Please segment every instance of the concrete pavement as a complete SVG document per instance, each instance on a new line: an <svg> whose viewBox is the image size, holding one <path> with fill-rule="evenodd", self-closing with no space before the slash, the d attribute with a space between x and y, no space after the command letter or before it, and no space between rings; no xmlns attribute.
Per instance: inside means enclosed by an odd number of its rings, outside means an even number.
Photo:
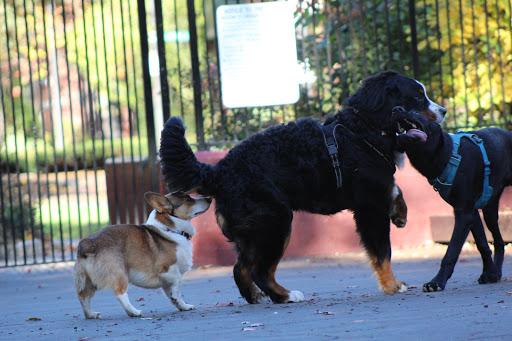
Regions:
<svg viewBox="0 0 512 341"><path fill-rule="evenodd" d="M364 339L391 340L512 340L512 249L508 247L503 271L504 279L498 284L480 285L476 281L481 272L481 259L473 250L464 252L444 292L422 293L422 284L433 277L438 269L442 252L431 255L426 252L396 252L392 262L395 276L409 285L410 289L404 294L386 295L378 290L375 278L361 253L329 258L305 258L282 261L277 273L278 282L290 289L303 291L306 302L279 305L271 304L248 305L240 296L232 278L232 267L211 267L194 269L185 276L182 292L187 303L196 305L197 310L179 313L160 290L148 290L131 286L128 291L133 305L144 311L144 318L128 318L111 291L99 291L92 301L93 309L102 313L100 320L85 320L73 286L72 263L68 263L0 270L0 340L236 340L248 339L261 340L355 340Z"/></svg>

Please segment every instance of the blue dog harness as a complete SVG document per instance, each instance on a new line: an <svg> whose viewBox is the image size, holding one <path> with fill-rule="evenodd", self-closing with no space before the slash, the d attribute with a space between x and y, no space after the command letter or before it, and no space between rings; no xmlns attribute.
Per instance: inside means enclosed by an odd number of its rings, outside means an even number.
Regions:
<svg viewBox="0 0 512 341"><path fill-rule="evenodd" d="M485 207L492 194L493 188L489 186L490 164L482 139L476 135L459 131L455 134L450 134L453 141L453 148L451 157L447 165L439 177L428 180L429 182L444 200L448 202L448 198L451 191L453 182L455 178L461 159L461 157L458 153L458 149L462 138L466 138L480 148L482 154L484 165L484 179L482 195L475 204L475 208L478 209Z"/></svg>

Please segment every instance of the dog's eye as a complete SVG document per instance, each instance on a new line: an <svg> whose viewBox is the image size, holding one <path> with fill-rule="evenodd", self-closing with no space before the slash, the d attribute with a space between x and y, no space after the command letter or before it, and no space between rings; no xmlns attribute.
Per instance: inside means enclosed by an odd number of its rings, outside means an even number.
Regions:
<svg viewBox="0 0 512 341"><path fill-rule="evenodd" d="M423 96L417 95L419 96L416 96L413 98L419 101L422 101L423 100Z"/></svg>

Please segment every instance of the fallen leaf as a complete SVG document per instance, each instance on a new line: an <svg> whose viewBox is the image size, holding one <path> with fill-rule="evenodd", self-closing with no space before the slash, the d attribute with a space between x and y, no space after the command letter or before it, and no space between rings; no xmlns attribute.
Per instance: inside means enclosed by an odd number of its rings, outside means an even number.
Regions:
<svg viewBox="0 0 512 341"><path fill-rule="evenodd" d="M85 337L78 340L79 341L83 341L88 340L91 338L89 337Z"/></svg>
<svg viewBox="0 0 512 341"><path fill-rule="evenodd" d="M468 262L468 260L466 259L460 259L459 262L464 263Z"/></svg>
<svg viewBox="0 0 512 341"><path fill-rule="evenodd" d="M506 295L511 296L512 294L512 292L510 292L506 291Z"/></svg>
<svg viewBox="0 0 512 341"><path fill-rule="evenodd" d="M139 301L145 301L145 299L144 298L140 298L135 301L141 302Z"/></svg>
<svg viewBox="0 0 512 341"><path fill-rule="evenodd" d="M146 317L145 319L144 317L140 319L145 320L151 320L155 318L150 317Z"/></svg>
<svg viewBox="0 0 512 341"><path fill-rule="evenodd" d="M241 330L244 332L249 331L253 331L257 330L254 328L250 328L246 327Z"/></svg>
<svg viewBox="0 0 512 341"><path fill-rule="evenodd" d="M248 324L252 323L248 321L244 321L240 323L244 325L246 324Z"/></svg>
<svg viewBox="0 0 512 341"><path fill-rule="evenodd" d="M218 307L224 307L233 306L233 302L219 302L215 305Z"/></svg>
<svg viewBox="0 0 512 341"><path fill-rule="evenodd" d="M222 291L219 290L214 290L212 291L208 292L210 293L218 293Z"/></svg>
<svg viewBox="0 0 512 341"><path fill-rule="evenodd" d="M249 327L257 327L264 326L264 324L262 323L252 323L254 324L250 324Z"/></svg>
<svg viewBox="0 0 512 341"><path fill-rule="evenodd" d="M315 314L331 315L335 315L336 314L335 312L325 311L316 311Z"/></svg>
<svg viewBox="0 0 512 341"><path fill-rule="evenodd" d="M42 319L41 318L31 317L26 320L28 321L41 321Z"/></svg>
<svg viewBox="0 0 512 341"><path fill-rule="evenodd" d="M353 323L361 323L365 321L366 320L354 320Z"/></svg>

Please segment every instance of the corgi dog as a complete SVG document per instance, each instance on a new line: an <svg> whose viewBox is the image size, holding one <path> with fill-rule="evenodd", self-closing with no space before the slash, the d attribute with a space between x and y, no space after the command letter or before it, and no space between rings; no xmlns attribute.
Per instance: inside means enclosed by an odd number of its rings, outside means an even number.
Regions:
<svg viewBox="0 0 512 341"><path fill-rule="evenodd" d="M86 319L98 319L101 313L92 311L91 300L97 290L111 288L127 314L132 317L142 317L142 311L137 309L130 303L127 293L128 283L145 288L162 288L166 295L177 308L182 311L196 309L193 305L186 304L181 296L182 275L192 267L192 243L190 239L196 232L190 220L206 211L211 203L211 198L193 198L183 193L176 193L164 195L147 191L144 196L153 209L145 225L109 225L79 242L77 250L77 260L74 267L74 279L79 301L80 301Z"/></svg>

